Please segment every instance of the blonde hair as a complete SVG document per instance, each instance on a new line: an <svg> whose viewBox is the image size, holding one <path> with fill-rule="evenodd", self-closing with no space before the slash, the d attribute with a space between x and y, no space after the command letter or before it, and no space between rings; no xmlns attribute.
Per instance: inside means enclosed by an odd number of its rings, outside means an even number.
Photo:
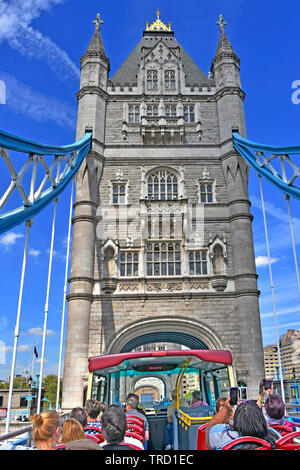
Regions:
<svg viewBox="0 0 300 470"><path fill-rule="evenodd" d="M85 439L85 435L83 429L81 425L77 420L73 418L68 418L70 419L65 420L62 428L62 432L60 440L61 443L65 443L67 442Z"/></svg>
<svg viewBox="0 0 300 470"><path fill-rule="evenodd" d="M60 417L58 413L54 410L49 410L39 414L35 414L31 419L33 423L33 435L34 443L37 444L43 442L45 443L54 441L54 435L56 430L60 424Z"/></svg>

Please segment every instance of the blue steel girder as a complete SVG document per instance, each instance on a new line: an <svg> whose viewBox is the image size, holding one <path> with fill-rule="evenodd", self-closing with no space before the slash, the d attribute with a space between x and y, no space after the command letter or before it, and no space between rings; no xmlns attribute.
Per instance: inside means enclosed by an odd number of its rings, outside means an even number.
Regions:
<svg viewBox="0 0 300 470"><path fill-rule="evenodd" d="M91 147L92 137L92 133L87 133L84 137L73 144L65 146L51 146L35 143L25 139L12 135L0 130L0 154L4 161L11 175L11 180L9 185L3 195L0 195L0 210L1 212L15 190L19 192L23 201L23 205L0 215L0 234L5 232L22 223L33 218L38 214L62 193L66 187L76 174L89 151ZM9 155L9 151L14 151L27 154L27 158L21 170L17 171ZM29 189L27 189L23 183L23 177L31 170ZM37 172L44 172L42 181L38 181ZM47 163L46 157L51 158L51 164Z"/></svg>
<svg viewBox="0 0 300 470"><path fill-rule="evenodd" d="M259 175L264 177L277 187L280 191L289 196L300 200L300 187L295 185L297 178L300 180L300 167L292 160L291 155L296 155L300 156L300 146L281 147L268 145L259 144L246 139L240 136L237 132L233 132L233 142L236 149L255 170ZM274 162L278 163L278 169L274 166Z"/></svg>

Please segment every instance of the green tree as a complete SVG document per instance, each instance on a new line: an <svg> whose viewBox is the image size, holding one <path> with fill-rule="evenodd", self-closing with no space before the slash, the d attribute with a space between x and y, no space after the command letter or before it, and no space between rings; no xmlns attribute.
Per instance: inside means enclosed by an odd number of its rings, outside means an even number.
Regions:
<svg viewBox="0 0 300 470"><path fill-rule="evenodd" d="M56 405L57 387L57 375L53 374L44 377L44 398L45 398L51 402L52 409L53 407L54 409ZM50 408L50 404L46 401L44 402L43 403L43 409L48 409ZM60 388L60 399L61 401L62 389L62 381L61 379Z"/></svg>

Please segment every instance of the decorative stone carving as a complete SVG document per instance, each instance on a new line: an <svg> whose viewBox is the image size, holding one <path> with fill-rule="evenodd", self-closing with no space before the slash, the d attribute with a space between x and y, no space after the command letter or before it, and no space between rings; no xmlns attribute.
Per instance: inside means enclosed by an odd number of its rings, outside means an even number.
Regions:
<svg viewBox="0 0 300 470"><path fill-rule="evenodd" d="M176 283L170 282L154 282L152 283L147 284L147 288L146 286L148 292L171 292L182 291L184 285L180 282Z"/></svg>
<svg viewBox="0 0 300 470"><path fill-rule="evenodd" d="M213 288L217 291L223 291L226 289L228 281L227 276L223 275L218 275L213 278L211 282Z"/></svg>

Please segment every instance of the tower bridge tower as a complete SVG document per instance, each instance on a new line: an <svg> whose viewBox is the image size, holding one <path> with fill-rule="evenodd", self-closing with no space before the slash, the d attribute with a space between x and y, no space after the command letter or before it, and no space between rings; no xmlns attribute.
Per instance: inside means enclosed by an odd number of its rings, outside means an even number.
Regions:
<svg viewBox="0 0 300 470"><path fill-rule="evenodd" d="M93 134L93 147L77 176L68 312L63 393L63 408L68 409L81 404L90 356L128 351L151 342L175 342L190 348L227 349L232 352L236 379L247 383L249 397L256 397L258 383L264 373L264 367L257 284L248 189L248 167L233 147L232 128L245 137L244 97L240 77L240 61L227 38L223 16L218 22L219 39L208 78L176 39L170 23L163 23L158 10L156 21L147 26L138 44L114 75L109 77L110 65L101 36L102 19L97 15L94 35L81 61L81 82L78 94L78 118L77 137L81 138L88 128Z"/></svg>

